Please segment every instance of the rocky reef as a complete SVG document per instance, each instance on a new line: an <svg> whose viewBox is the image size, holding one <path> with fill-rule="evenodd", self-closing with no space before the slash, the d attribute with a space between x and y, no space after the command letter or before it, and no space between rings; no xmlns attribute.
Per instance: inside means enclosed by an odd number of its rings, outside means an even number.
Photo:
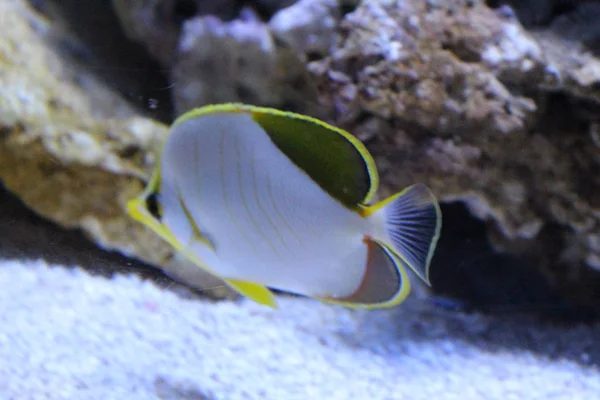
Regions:
<svg viewBox="0 0 600 400"><path fill-rule="evenodd" d="M600 61L590 48L566 35L553 24L527 31L507 4L492 9L482 2L466 0L453 2L434 1L364 2L340 23L340 40L330 56L309 66L318 79L322 105L326 104L332 119L365 140L377 158L385 190L396 190L415 181L427 182L445 202L459 201L465 204L472 215L487 222L488 235L498 250L535 257L551 284L573 299L595 305L600 291L600 249L598 245L600 230L600 149L598 145L598 114L600 102Z"/></svg>
<svg viewBox="0 0 600 400"><path fill-rule="evenodd" d="M0 3L0 11L3 33L0 37L0 160L0 182L38 214L64 227L81 230L102 248L123 253L164 268L173 275L192 282L198 288L215 286L216 281L202 274L185 262L173 257L171 249L158 238L129 219L125 213L125 202L141 191L153 168L155 145L163 140L168 128L150 118L143 118L136 109L85 67L68 58L73 54L55 43L65 43L59 30L53 28L52 23L38 15L23 1L12 0ZM220 287L214 294L223 295L229 293ZM7 208L8 200L2 199L1 205ZM194 274L191 278L188 269Z"/></svg>
<svg viewBox="0 0 600 400"><path fill-rule="evenodd" d="M72 19L77 2L6 0L0 6L0 29L0 181L37 213L61 225L81 229L100 245L163 267L197 287L207 287L209 280L175 258L160 240L124 216L124 201L142 188L154 163L154 148L167 132L163 123L193 107L215 102L240 101L312 114L349 130L363 141L375 157L382 177L382 196L415 182L426 182L443 202L446 223L433 269L443 293L466 297L465 278L449 288L443 284L482 252L510 257L513 293L531 291L518 269L524 259L538 275L526 282L543 281L551 295L582 306L595 306L600 298L600 31L593 16L600 18L600 2L529 1L435 0L298 0L212 1L172 0L96 2L120 29L121 40L102 43L97 36L82 37ZM495 275L484 273L494 262L477 261L477 287L502 292L505 286L494 287ZM107 49L137 57L122 69ZM465 231L471 226L482 235L480 247L463 246L475 236ZM90 53L82 63L81 48Z"/></svg>

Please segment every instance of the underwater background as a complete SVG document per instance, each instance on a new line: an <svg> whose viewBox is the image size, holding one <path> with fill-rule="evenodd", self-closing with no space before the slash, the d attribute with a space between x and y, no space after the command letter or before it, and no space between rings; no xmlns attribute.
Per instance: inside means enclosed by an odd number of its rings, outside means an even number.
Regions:
<svg viewBox="0 0 600 400"><path fill-rule="evenodd" d="M477 0L213 0L1 0L0 9L0 399L22 399L426 399L600 399L600 1L564 0L481 1ZM388 311L354 311L280 293L280 311L265 309L235 295L217 279L177 257L161 239L126 215L125 202L143 190L156 162L156 149L176 117L197 106L232 101L298 112L320 118L357 136L374 156L381 175L381 199L413 183L426 183L441 201L443 229L431 267L431 290L413 279L414 290L406 302Z"/></svg>

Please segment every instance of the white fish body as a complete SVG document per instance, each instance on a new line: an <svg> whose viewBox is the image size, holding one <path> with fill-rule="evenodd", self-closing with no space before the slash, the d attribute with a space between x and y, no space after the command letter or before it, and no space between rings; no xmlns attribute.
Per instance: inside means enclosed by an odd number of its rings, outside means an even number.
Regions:
<svg viewBox="0 0 600 400"><path fill-rule="evenodd" d="M263 129L246 114L213 114L198 120L185 121L178 126L172 140L166 143L162 157L163 182L169 182L161 189L161 201L165 210L164 223L169 226L175 237L222 277L256 282L291 292L321 297L350 295L360 283L366 263L367 253L364 236L376 234L377 225L343 206L323 190L304 172L287 158L273 143ZM194 237L191 223L186 217L178 198L186 199L185 203L200 232L211 242L213 249ZM197 135L205 128L213 130L210 134Z"/></svg>

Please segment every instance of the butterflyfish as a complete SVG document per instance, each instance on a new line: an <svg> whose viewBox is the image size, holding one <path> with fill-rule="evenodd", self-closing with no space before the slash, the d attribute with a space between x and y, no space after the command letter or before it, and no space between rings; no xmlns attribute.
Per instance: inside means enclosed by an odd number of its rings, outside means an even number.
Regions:
<svg viewBox="0 0 600 400"><path fill-rule="evenodd" d="M276 299L270 288L354 308L384 308L400 304L411 291L407 268L429 285L429 266L440 234L441 212L435 197L424 184L415 184L380 202L371 204L378 187L378 175L374 159L360 141L348 132L311 117L264 107L230 103L207 106L189 111L175 120L161 149L153 175L143 193L126 204L129 215L151 229L196 265L224 280L231 288L261 304L276 307Z"/></svg>

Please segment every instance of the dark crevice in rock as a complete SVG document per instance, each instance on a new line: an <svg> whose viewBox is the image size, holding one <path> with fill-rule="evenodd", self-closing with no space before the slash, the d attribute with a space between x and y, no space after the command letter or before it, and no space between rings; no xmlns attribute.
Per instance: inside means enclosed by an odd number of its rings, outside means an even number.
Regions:
<svg viewBox="0 0 600 400"><path fill-rule="evenodd" d="M341 0L340 3L340 11L342 16L344 16L354 11L357 7L360 2L359 0Z"/></svg>
<svg viewBox="0 0 600 400"><path fill-rule="evenodd" d="M594 0L487 0L487 4L491 7L496 8L507 5L513 9L519 20L527 29L546 29L570 41L580 43L596 54L600 54L600 1Z"/></svg>
<svg viewBox="0 0 600 400"><path fill-rule="evenodd" d="M296 1L282 1L282 2L270 0L265 0L261 1L246 1L242 2L244 6L249 7L255 11L261 19L263 21L267 21L280 9L280 5L277 3L286 3L282 5L284 6L289 5L294 3Z"/></svg>
<svg viewBox="0 0 600 400"><path fill-rule="evenodd" d="M442 232L435 256L432 261L430 272L433 291L441 306L470 311L480 311L493 314L500 313L528 313L563 321L588 321L598 317L598 311L576 306L568 302L556 289L541 272L538 265L541 261L533 258L506 254L495 251L486 236L487 229L486 223L473 217L462 203L442 204L443 222Z"/></svg>
<svg viewBox="0 0 600 400"><path fill-rule="evenodd" d="M529 28L537 26L547 26L557 17L566 13L574 11L581 1L575 0L486 0L486 4L492 8L499 8L506 5L510 6L516 13L521 23L525 26Z"/></svg>
<svg viewBox="0 0 600 400"><path fill-rule="evenodd" d="M597 306L597 300L600 296L600 272L586 265L580 256L582 243L572 234L572 230L555 222L544 227L539 235L540 248L539 269L552 279L553 286L558 287L558 294L564 299L586 305L590 308L589 312L593 312L596 316L600 316L600 311Z"/></svg>
<svg viewBox="0 0 600 400"><path fill-rule="evenodd" d="M133 42L126 37L109 1L52 0L44 2L30 0L33 6L54 21L54 32L50 37L61 54L80 67L88 70L118 92L144 114L167 123L173 119L173 109L171 100L167 72L148 53L142 45Z"/></svg>
<svg viewBox="0 0 600 400"><path fill-rule="evenodd" d="M559 139L563 139L567 132L574 137L586 134L589 128L590 116L594 109L598 110L598 105L594 105L592 101L588 101L583 99L575 99L563 92L548 93L543 100L543 108L540 109L540 117L537 123L536 129L545 133L546 137Z"/></svg>
<svg viewBox="0 0 600 400"><path fill-rule="evenodd" d="M173 11L173 16L175 17L176 23L180 24L187 19L195 17L198 13L198 6L196 0L176 0Z"/></svg>
<svg viewBox="0 0 600 400"><path fill-rule="evenodd" d="M452 52L457 58L466 63L476 63L481 62L481 57L479 53L473 50L463 46L459 43L453 43L448 41L441 44L442 49Z"/></svg>
<svg viewBox="0 0 600 400"><path fill-rule="evenodd" d="M152 280L161 287L168 287L173 286L174 282L159 270L142 262L136 261L115 252L104 251L88 240L80 230L69 230L58 226L40 217L28 208L15 196L2 187L0 182L0 247L0 258L5 259L32 260L42 259L49 264L71 267L80 266L93 275L111 277L117 274L135 274L144 279Z"/></svg>
<svg viewBox="0 0 600 400"><path fill-rule="evenodd" d="M188 18L201 15L213 15L227 22L237 19L247 11L249 10L262 21L267 21L279 10L294 4L297 0L233 0L208 2L204 0L177 0L176 4L177 8L183 8L183 10L191 10L192 6L190 3L194 3L196 6L194 15L189 15Z"/></svg>

